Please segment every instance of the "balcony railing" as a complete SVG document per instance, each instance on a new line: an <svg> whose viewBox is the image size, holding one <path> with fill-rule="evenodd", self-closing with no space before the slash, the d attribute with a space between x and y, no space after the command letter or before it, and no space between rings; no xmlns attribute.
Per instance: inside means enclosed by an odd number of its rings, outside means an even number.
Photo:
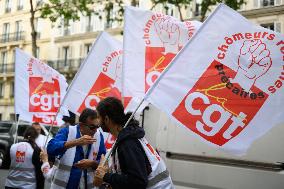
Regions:
<svg viewBox="0 0 284 189"><path fill-rule="evenodd" d="M24 40L25 34L24 36L24 32L15 32L17 33L12 33L2 34L1 41L3 43L12 42Z"/></svg>
<svg viewBox="0 0 284 189"><path fill-rule="evenodd" d="M5 13L10 13L11 12L11 8L10 7L6 7L5 9Z"/></svg>
<svg viewBox="0 0 284 189"><path fill-rule="evenodd" d="M105 23L105 29L113 28L112 27L112 22L107 22L109 23Z"/></svg>
<svg viewBox="0 0 284 189"><path fill-rule="evenodd" d="M23 5L17 5L17 10L23 10Z"/></svg>
<svg viewBox="0 0 284 189"><path fill-rule="evenodd" d="M86 25L86 32L90 32L93 31L93 26L92 25L88 25L87 27Z"/></svg>
<svg viewBox="0 0 284 189"><path fill-rule="evenodd" d="M45 62L53 68L59 71L60 72L73 72L77 71L81 64L83 60L84 59L80 58L78 59L74 59L60 60L44 61Z"/></svg>
<svg viewBox="0 0 284 189"><path fill-rule="evenodd" d="M0 64L0 72L1 74L6 73L14 73L15 69L15 64L11 64L13 63L9 64Z"/></svg>
<svg viewBox="0 0 284 189"><path fill-rule="evenodd" d="M84 59L83 58L79 58L77 59L57 60L47 60L49 61L43 60L43 61L53 68L60 72L65 73L71 73L76 72L79 68L81 64ZM8 63L2 64L0 62L0 74L13 73L15 72L15 64L13 63Z"/></svg>
<svg viewBox="0 0 284 189"><path fill-rule="evenodd" d="M63 36L64 35L65 36L66 35L70 35L70 29L68 28L64 28Z"/></svg>

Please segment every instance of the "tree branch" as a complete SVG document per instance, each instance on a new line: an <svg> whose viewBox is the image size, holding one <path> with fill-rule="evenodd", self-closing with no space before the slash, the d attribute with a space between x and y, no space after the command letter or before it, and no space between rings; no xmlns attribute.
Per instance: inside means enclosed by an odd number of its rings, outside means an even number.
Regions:
<svg viewBox="0 0 284 189"><path fill-rule="evenodd" d="M58 4L53 6L48 7L51 9L55 8L59 8L62 7L63 3L60 3L62 4ZM37 8L33 11L35 12L40 11L44 9L44 6L39 7L41 8Z"/></svg>

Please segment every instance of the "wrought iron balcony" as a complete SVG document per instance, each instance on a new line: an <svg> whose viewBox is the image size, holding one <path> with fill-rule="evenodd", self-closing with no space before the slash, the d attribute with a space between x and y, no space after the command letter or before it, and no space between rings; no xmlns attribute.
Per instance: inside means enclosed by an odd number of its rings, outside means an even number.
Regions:
<svg viewBox="0 0 284 189"><path fill-rule="evenodd" d="M45 62L53 68L60 72L65 73L69 72L71 73L76 72L79 68L83 60L82 58L77 58L79 59L69 59L63 60L65 59L60 60L44 61Z"/></svg>
<svg viewBox="0 0 284 189"><path fill-rule="evenodd" d="M13 63L5 64L1 63L3 64L0 64L0 72L1 74L6 73L14 73L15 69L15 64Z"/></svg>
<svg viewBox="0 0 284 189"><path fill-rule="evenodd" d="M79 68L81 64L84 59L83 58L80 58L76 59L71 59L63 60L65 59L59 60L43 60L43 61L56 70L62 73L76 73ZM14 73L15 71L15 64L13 63L4 63L4 64L0 62L0 74Z"/></svg>
<svg viewBox="0 0 284 189"><path fill-rule="evenodd" d="M65 36L66 35L70 35L70 29L68 28L64 28L63 36L64 35Z"/></svg>
<svg viewBox="0 0 284 189"><path fill-rule="evenodd" d="M6 7L5 9L5 13L10 13L11 11L11 7Z"/></svg>
<svg viewBox="0 0 284 189"><path fill-rule="evenodd" d="M10 33L2 34L1 41L3 43L12 42L24 40L25 34L24 36L24 32L20 31L22 32Z"/></svg>
<svg viewBox="0 0 284 189"><path fill-rule="evenodd" d="M87 27L86 25L86 32L92 32L93 30L93 26L92 25L88 25Z"/></svg>
<svg viewBox="0 0 284 189"><path fill-rule="evenodd" d="M23 10L23 5L17 5L17 10Z"/></svg>

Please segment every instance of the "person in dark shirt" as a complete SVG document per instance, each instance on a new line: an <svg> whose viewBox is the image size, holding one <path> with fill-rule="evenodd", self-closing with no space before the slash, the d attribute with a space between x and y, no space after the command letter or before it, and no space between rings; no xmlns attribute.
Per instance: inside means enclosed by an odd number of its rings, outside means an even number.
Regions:
<svg viewBox="0 0 284 189"><path fill-rule="evenodd" d="M112 189L146 189L148 182L148 176L151 172L151 166L143 148L138 139L144 138L145 134L143 128L139 127L139 122L133 119L132 119L127 127L123 129L124 124L126 123L129 118L131 114L127 114L125 115L123 106L120 100L112 97L109 97L100 102L96 108L99 116L101 128L106 132L109 132L117 138L117 143L114 148L114 152L111 158L115 159L117 156L119 161L119 165L115 164L114 167L121 169L107 174L105 170L99 168L96 172L95 181L95 186L100 186L104 182L109 184Z"/></svg>

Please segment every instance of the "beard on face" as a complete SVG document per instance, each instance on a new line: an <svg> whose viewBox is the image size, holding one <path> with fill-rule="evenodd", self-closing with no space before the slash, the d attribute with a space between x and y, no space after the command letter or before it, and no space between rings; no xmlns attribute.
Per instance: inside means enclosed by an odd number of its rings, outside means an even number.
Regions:
<svg viewBox="0 0 284 189"><path fill-rule="evenodd" d="M110 129L106 126L104 122L103 121L100 125L100 126L104 132L110 133Z"/></svg>

